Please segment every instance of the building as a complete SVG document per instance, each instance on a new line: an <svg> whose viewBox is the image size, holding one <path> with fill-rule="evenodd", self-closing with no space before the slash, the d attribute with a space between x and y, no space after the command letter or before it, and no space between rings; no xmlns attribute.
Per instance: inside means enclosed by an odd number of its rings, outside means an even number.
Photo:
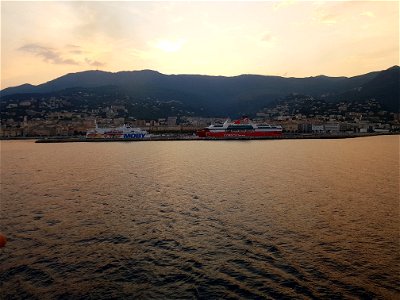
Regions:
<svg viewBox="0 0 400 300"><path fill-rule="evenodd" d="M329 133L330 132L339 132L340 130L340 123L336 122L329 122L325 124L324 127L325 132Z"/></svg>
<svg viewBox="0 0 400 300"><path fill-rule="evenodd" d="M298 131L304 133L311 133L312 131L312 124L310 123L302 123L298 124Z"/></svg>
<svg viewBox="0 0 400 300"><path fill-rule="evenodd" d="M311 129L313 133L321 133L325 131L324 126L325 125L319 124L312 124Z"/></svg>
<svg viewBox="0 0 400 300"><path fill-rule="evenodd" d="M167 125L170 126L175 126L177 123L177 117L168 117L167 120Z"/></svg>
<svg viewBox="0 0 400 300"><path fill-rule="evenodd" d="M299 128L298 127L298 123L294 122L283 122L282 124L281 122L282 129L283 127L284 132L289 132L293 133L298 132Z"/></svg>

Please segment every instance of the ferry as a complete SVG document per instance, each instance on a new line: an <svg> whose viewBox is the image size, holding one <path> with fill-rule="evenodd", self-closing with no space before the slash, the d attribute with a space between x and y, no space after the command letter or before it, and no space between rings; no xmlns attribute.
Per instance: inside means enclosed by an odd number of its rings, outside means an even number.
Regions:
<svg viewBox="0 0 400 300"><path fill-rule="evenodd" d="M123 139L142 139L146 137L149 137L148 132L139 128L134 128L129 125L125 124L122 126L114 128L102 128L98 127L97 122L95 122L95 128L89 129L86 134L86 138L90 139L95 138L100 138Z"/></svg>
<svg viewBox="0 0 400 300"><path fill-rule="evenodd" d="M245 117L239 120L232 122L228 119L222 124L213 124L197 132L197 137L222 138L252 138L273 137L277 137L282 135L282 127L279 125L259 124L255 124Z"/></svg>

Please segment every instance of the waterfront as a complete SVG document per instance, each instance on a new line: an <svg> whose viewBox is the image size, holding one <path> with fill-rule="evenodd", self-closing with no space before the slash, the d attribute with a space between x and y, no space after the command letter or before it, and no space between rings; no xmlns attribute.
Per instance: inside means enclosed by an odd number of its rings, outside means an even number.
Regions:
<svg viewBox="0 0 400 300"><path fill-rule="evenodd" d="M221 137L216 138L214 137L199 137L195 135L180 134L160 135L155 135L144 138L96 138L74 137L64 137L42 138L36 139L36 143L56 143L85 142L83 143L92 142L129 142L152 141L186 141L190 140L195 141L204 141L211 140L209 141L234 140L267 140L290 139L341 139L363 137L383 135L400 135L396 132L388 132L386 133L357 133L315 134L292 134L286 133L276 136L253 137L243 136ZM21 138L15 138L15 140L21 140Z"/></svg>
<svg viewBox="0 0 400 300"><path fill-rule="evenodd" d="M203 141L150 141L146 143L92 143L36 144L32 141L1 141L2 182L0 231L6 234L9 240L6 248L0 250L0 280L1 296L36 298L78 297L95 298L125 297L150 298L381 298L393 299L399 296L399 202L399 136L378 136L353 139L327 140Z"/></svg>

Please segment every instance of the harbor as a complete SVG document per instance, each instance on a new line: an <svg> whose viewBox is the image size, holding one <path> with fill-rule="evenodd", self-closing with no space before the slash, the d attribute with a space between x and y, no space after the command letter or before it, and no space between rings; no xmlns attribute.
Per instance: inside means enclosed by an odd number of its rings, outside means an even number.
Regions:
<svg viewBox="0 0 400 300"><path fill-rule="evenodd" d="M398 36L399 1L274 1L119 1L2 1L2 40L0 106L1 199L0 204L0 299L356 299L400 299L399 203L400 79Z"/></svg>
<svg viewBox="0 0 400 300"><path fill-rule="evenodd" d="M198 141L243 140L277 140L300 139L342 139L374 136L387 135L399 135L398 131L391 133L351 133L329 134L283 134L279 136L253 137L225 137L221 138L205 137L200 137L193 135L155 135L143 138L97 138L75 137L61 137L41 138L35 139L35 143L64 143L109 142L133 142L166 141Z"/></svg>
<svg viewBox="0 0 400 300"><path fill-rule="evenodd" d="M199 141L206 140L253 140L298 139L329 139L350 138L383 134L389 132L360 133L350 132L306 133L284 133L281 126L265 124L255 124L246 117L232 122L228 119L222 124L212 124L205 128L192 133L188 133L178 132L174 133L154 134L140 128L135 128L128 125L124 125L116 128L100 128L95 121L95 128L87 130L86 136L62 138L50 138L38 139L36 143L55 143L78 142L120 142L143 141L180 141L195 140Z"/></svg>

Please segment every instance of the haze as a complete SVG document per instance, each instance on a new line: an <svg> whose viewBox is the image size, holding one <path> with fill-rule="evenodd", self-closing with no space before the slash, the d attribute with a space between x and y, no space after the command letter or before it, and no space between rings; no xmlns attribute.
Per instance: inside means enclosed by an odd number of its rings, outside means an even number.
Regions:
<svg viewBox="0 0 400 300"><path fill-rule="evenodd" d="M152 69L167 74L199 74L232 76L242 74L278 75L288 77L304 77L322 74L332 76L352 76L382 69L399 64L399 3L395 1L340 1L318 2L292 1L270 2L71 2L10 2L1 2L1 88L27 83L36 84L45 82L68 73L94 69L109 71Z"/></svg>

